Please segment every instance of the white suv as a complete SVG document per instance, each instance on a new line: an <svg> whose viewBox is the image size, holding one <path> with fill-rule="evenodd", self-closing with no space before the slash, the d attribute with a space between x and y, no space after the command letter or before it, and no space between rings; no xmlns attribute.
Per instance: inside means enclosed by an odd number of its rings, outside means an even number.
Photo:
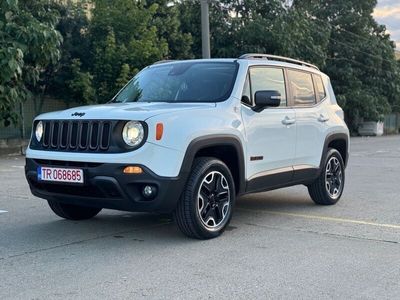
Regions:
<svg viewBox="0 0 400 300"><path fill-rule="evenodd" d="M218 59L159 62L142 70L107 104L82 107L40 115L34 120L32 138L26 154L26 176L33 194L47 200L52 210L59 216L67 219L78 220L94 217L104 208L131 211L173 213L180 229L188 236L201 239L216 237L222 233L230 221L236 197L248 193L265 191L300 184L306 185L312 198L317 204L330 205L338 201L343 192L348 155L349 133L344 120L344 113L337 103L328 77L311 64L287 58L261 54L247 54L237 59Z"/></svg>

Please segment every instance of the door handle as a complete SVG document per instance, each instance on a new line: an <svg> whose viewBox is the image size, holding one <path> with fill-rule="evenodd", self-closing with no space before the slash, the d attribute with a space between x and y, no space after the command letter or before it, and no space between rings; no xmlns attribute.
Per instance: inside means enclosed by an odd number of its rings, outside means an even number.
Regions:
<svg viewBox="0 0 400 300"><path fill-rule="evenodd" d="M329 117L327 117L322 114L321 113L318 119L318 121L323 123L328 121L329 119Z"/></svg>
<svg viewBox="0 0 400 300"><path fill-rule="evenodd" d="M294 119L292 119L287 116L282 120L282 124L283 124L288 126L293 124L297 121Z"/></svg>

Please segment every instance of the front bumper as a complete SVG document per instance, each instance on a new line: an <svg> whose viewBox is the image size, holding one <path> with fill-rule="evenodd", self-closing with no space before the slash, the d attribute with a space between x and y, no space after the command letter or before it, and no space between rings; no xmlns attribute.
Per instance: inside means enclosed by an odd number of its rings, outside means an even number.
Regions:
<svg viewBox="0 0 400 300"><path fill-rule="evenodd" d="M170 212L174 210L181 194L187 177L185 174L181 174L177 177L160 177L144 166L141 166L144 171L142 174L124 174L123 169L128 165L124 164L100 163L88 163L63 161L45 160L26 158L25 174L31 190L32 194L43 199L78 205L114 209L127 211L150 212ZM83 170L84 174L84 184L82 185L63 183L53 183L38 181L37 170L39 166L67 168L78 168ZM145 198L142 193L142 190L145 185L151 185L156 186L158 192L154 199Z"/></svg>

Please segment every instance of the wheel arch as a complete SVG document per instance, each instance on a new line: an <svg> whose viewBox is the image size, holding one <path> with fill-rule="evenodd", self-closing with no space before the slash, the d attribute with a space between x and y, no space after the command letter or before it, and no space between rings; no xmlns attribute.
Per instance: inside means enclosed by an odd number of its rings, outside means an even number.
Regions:
<svg viewBox="0 0 400 300"><path fill-rule="evenodd" d="M341 155L343 159L345 166L347 166L347 164L349 156L348 147L349 149L349 137L347 134L343 133L333 133L329 135L328 135L325 140L322 154L320 164L320 170L322 170L325 159L329 148L332 148L338 150Z"/></svg>
<svg viewBox="0 0 400 300"><path fill-rule="evenodd" d="M187 177L190 172L195 158L199 157L208 156L218 158L226 164L230 170L234 179L236 191L237 194L242 194L245 190L245 167L243 149L242 144L239 138L233 135L209 135L194 139L187 148L183 161L181 169L181 173L186 175Z"/></svg>

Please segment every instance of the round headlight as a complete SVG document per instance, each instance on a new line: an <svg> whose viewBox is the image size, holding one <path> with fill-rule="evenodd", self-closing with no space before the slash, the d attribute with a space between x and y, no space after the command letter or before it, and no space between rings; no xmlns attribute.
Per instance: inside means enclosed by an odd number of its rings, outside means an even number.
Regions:
<svg viewBox="0 0 400 300"><path fill-rule="evenodd" d="M133 147L137 146L143 141L144 135L144 130L143 126L140 122L134 121L130 121L125 124L125 125L122 132L122 137L124 141L128 146Z"/></svg>
<svg viewBox="0 0 400 300"><path fill-rule="evenodd" d="M43 122L41 121L39 121L36 126L35 132L35 136L37 141L40 142L43 134L44 129L43 124Z"/></svg>

